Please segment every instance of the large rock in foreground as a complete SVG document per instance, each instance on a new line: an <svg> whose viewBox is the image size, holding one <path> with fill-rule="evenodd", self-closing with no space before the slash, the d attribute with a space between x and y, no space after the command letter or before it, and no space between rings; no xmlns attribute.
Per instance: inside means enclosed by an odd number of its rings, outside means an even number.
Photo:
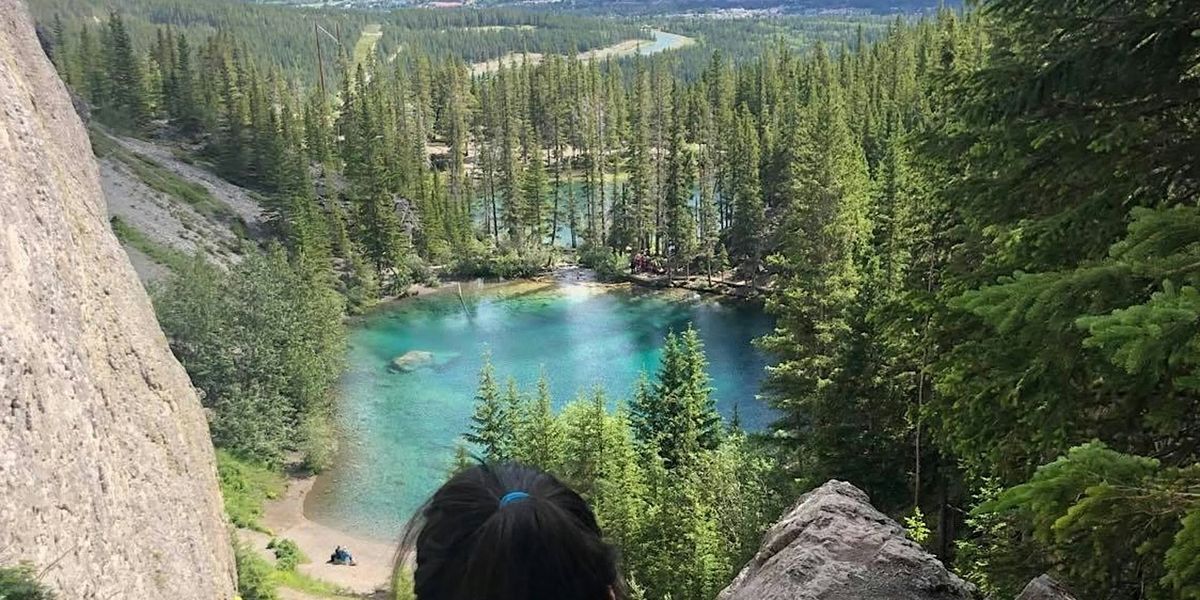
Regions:
<svg viewBox="0 0 1200 600"><path fill-rule="evenodd" d="M1054 579L1044 574L1031 581L1023 590L1016 600L1076 600L1074 595Z"/></svg>
<svg viewBox="0 0 1200 600"><path fill-rule="evenodd" d="M719 596L719 600L964 600L974 597L972 587L946 570L938 560L907 538L903 528L871 506L866 493L845 482L832 481L803 496L787 515L769 530L757 555Z"/></svg>
<svg viewBox="0 0 1200 600"><path fill-rule="evenodd" d="M27 9L17 0L0 0L0 565L29 560L62 599L225 600L234 596L234 568L205 417L184 370L172 357L146 295L111 231L88 138L66 91L38 43Z"/></svg>

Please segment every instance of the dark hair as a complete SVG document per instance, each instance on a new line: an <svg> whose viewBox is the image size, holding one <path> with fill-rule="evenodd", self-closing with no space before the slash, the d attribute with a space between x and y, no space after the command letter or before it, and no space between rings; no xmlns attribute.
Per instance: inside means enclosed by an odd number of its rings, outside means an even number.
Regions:
<svg viewBox="0 0 1200 600"><path fill-rule="evenodd" d="M406 533L401 554L403 562L415 551L414 591L418 600L594 600L625 599L625 594L617 566L617 552L604 541L591 508L576 492L548 473L515 464L473 466L458 473L440 488L414 518ZM501 499L512 492L524 492L518 495L502 506Z"/></svg>

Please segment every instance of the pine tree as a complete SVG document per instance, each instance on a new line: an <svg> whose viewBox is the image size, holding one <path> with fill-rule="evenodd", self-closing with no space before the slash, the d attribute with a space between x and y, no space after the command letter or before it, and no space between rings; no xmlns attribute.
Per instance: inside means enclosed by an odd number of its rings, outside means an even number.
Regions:
<svg viewBox="0 0 1200 600"><path fill-rule="evenodd" d="M666 200L666 240L669 266L674 269L689 266L696 253L697 246L696 225L692 204L693 192L695 181L695 166L693 152L685 140L683 129L685 125L682 118L675 118L671 134L668 163L665 186Z"/></svg>
<svg viewBox="0 0 1200 600"><path fill-rule="evenodd" d="M475 397L475 407L469 432L464 436L466 440L480 448L485 459L492 463L502 462L509 457L509 449L506 442L510 435L507 411L496 382L490 354L485 354L479 377L479 385Z"/></svg>
<svg viewBox="0 0 1200 600"><path fill-rule="evenodd" d="M132 41L126 29L121 15L114 10L110 12L104 48L107 78L105 83L106 93L103 97L106 117L110 119L113 124L136 131L145 126L149 116L146 101L146 91L143 87L141 69L133 48Z"/></svg>
<svg viewBox="0 0 1200 600"><path fill-rule="evenodd" d="M549 184L542 155L542 151L534 135L529 134L530 142L527 152L529 157L521 177L520 204L523 210L521 220L528 233L524 237L532 247L544 244L547 237L548 215L547 199L549 191Z"/></svg>
<svg viewBox="0 0 1200 600"><path fill-rule="evenodd" d="M553 411L548 377L543 369L538 381L536 394L532 402L526 403L523 407L523 417L516 436L518 450L514 454L514 460L552 472L559 472L566 460L564 452L566 441L562 425Z"/></svg>
<svg viewBox="0 0 1200 600"><path fill-rule="evenodd" d="M759 146L753 118L746 107L742 105L737 120L737 142L731 176L731 184L734 200L729 242L730 256L743 274L750 278L756 277L761 267L765 249L762 244L762 234L766 224L759 170Z"/></svg>
<svg viewBox="0 0 1200 600"><path fill-rule="evenodd" d="M715 409L702 343L697 332L690 328L682 334L669 333L664 343L663 353L656 382L651 389L644 378L638 384L630 407L632 424L639 442L655 451L669 469L694 460L702 451L715 449L720 438L720 418Z"/></svg>

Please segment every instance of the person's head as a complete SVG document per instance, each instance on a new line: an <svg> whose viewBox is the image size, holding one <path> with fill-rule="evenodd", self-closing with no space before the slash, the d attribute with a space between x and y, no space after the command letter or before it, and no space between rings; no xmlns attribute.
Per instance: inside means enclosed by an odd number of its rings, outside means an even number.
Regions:
<svg viewBox="0 0 1200 600"><path fill-rule="evenodd" d="M591 509L577 493L547 473L516 465L476 465L457 474L439 489L417 515L406 536L406 550L415 550L414 590L418 600L621 600L624 596L617 565L616 551L604 541Z"/></svg>

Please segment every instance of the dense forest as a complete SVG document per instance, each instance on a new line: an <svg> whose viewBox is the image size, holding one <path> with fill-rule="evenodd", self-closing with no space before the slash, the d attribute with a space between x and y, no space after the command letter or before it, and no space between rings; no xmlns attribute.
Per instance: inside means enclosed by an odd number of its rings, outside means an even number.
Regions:
<svg viewBox="0 0 1200 600"><path fill-rule="evenodd" d="M586 490L647 597L710 598L737 568L779 499L838 477L862 487L882 509L932 533L924 543L987 593L1008 598L1037 573L1052 572L1086 598L1200 598L1200 209L1197 202L1200 5L1184 0L1087 2L992 0L969 12L944 10L925 20L888 22L874 38L864 27L850 43L798 49L779 39L744 61L714 50L701 61L668 55L591 62L553 55L474 77L464 59L405 47L391 61L336 52L325 87L290 85L280 62L226 30L205 34L164 27L142 44L134 41L122 12L90 26L52 17L43 23L54 62L100 123L117 131L176 140L225 177L260 191L270 202L276 245L227 274L200 264L178 273L159 297L164 326L211 410L218 444L245 458L278 463L281 449L328 436L329 386L338 370L339 316L436 276L524 276L573 258L612 278L626 276L632 255L647 257L670 278L691 275L747 282L763 289L777 329L759 342L774 358L765 392L782 417L768 432L753 436L716 424L707 396L702 352L687 332L671 339L659 373L613 413L597 393L554 415L543 392L501 391L489 369L481 375L474 443L494 458L515 457L553 468ZM277 366L310 359L257 351L292 344L322 358L309 379ZM229 374L233 344L212 331L238 331L237 352L253 348L262 370ZM546 430L547 448L513 446L512 430ZM721 505L708 496L713 480L744 502ZM705 543L674 547L663 540L695 538ZM603 464L594 462L596 440L606 443ZM201 294L211 303L172 302ZM614 496L643 504L610 506Z"/></svg>
<svg viewBox="0 0 1200 600"><path fill-rule="evenodd" d="M635 2L628 0L560 0L540 8L555 10L572 10L601 13L638 14L651 15L678 12L695 12L729 10L768 10L773 12L794 13L817 12L823 13L866 12L880 14L911 13L923 11L932 11L944 5L956 6L960 3L931 0L676 0L654 0L650 2ZM523 3L506 0L485 0L484 5L511 5Z"/></svg>

